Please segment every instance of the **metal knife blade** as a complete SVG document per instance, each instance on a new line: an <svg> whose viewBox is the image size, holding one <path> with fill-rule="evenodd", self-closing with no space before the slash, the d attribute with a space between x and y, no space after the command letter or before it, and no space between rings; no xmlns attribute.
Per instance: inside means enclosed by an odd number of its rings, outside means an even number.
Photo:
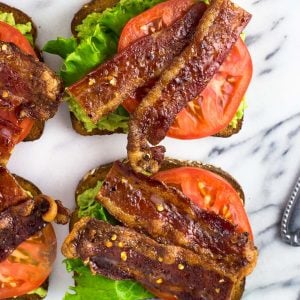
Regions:
<svg viewBox="0 0 300 300"><path fill-rule="evenodd" d="M294 188L285 208L284 211L281 223L281 236L283 241L293 246L300 246L300 190L300 177L299 177Z"/></svg>

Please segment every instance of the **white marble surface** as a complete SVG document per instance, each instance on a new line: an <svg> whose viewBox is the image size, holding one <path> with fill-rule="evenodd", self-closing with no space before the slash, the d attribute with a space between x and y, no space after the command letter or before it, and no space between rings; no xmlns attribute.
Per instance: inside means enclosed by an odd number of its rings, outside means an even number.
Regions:
<svg viewBox="0 0 300 300"><path fill-rule="evenodd" d="M283 206L299 172L300 162L300 105L299 76L300 62L299 51L300 47L299 22L300 2L296 0L257 0L245 1L241 0L237 2L253 14L253 19L247 30L248 41L254 64L254 78L248 93L249 108L247 110L243 129L238 135L226 140L215 138L191 141L180 141L168 139L163 142L167 148L167 155L178 158L199 160L217 165L233 174L243 187L247 198L246 206L254 231L256 243L260 251L258 265L253 274L248 278L244 299L251 300L263 299L268 300L284 299L291 300L300 299L300 248L293 248L281 242L279 234L279 225ZM82 137L74 133L71 126L66 106L62 105L56 117L47 123L44 135L39 141L18 145L8 166L11 170L36 183L44 192L63 200L70 209L74 206L74 190L79 180L86 171L98 165L125 156L126 137L121 135L98 137ZM86 0L61 1L57 0L3 0L8 4L17 6L32 16L39 29L38 45L42 46L47 40L70 35L69 26L72 16ZM59 254L57 258L51 278L48 299L61 299L72 280L61 263L63 257ZM59 244L67 233L68 228L56 226ZM57 69L59 61L46 54L46 62Z"/></svg>

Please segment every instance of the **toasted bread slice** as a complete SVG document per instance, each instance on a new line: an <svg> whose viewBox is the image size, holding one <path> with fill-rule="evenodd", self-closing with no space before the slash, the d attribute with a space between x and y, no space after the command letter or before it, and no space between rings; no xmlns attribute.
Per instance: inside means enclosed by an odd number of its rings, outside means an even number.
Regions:
<svg viewBox="0 0 300 300"><path fill-rule="evenodd" d="M221 169L211 165L204 164L199 162L191 161L183 161L174 159L166 158L162 164L160 171L186 166L199 167L213 172L221 176L229 182L234 188L238 193L240 197L242 202L245 203L245 196L243 191L241 187L237 181L229 174ZM112 162L101 166L88 172L82 179L79 183L76 190L75 195L76 202L78 196L87 190L95 187L98 181L103 181L112 166ZM231 300L240 300L243 294L245 288L245 284L246 280L244 278L243 280L236 282L233 295ZM74 225L79 219L78 210L75 210L72 216L70 223L70 231Z"/></svg>
<svg viewBox="0 0 300 300"><path fill-rule="evenodd" d="M14 176L22 188L32 194L32 196L36 196L42 193L41 192L39 189L37 189L39 188L29 181L19 176L15 175ZM18 297L8 298L5 300L38 300L43 299L43 298L36 294L25 294L27 295L18 296ZM48 277L47 279L40 287L48 291L49 279Z"/></svg>
<svg viewBox="0 0 300 300"><path fill-rule="evenodd" d="M71 24L72 33L76 38L77 34L76 27L81 24L86 17L90 14L95 12L100 13L106 9L115 6L121 0L93 0L86 4L75 14ZM79 134L84 136L101 135L106 135L116 133L127 133L122 129L118 129L112 132L111 131L96 129L90 132L86 130L83 123L75 117L75 116L71 111L71 120L73 129ZM242 127L243 120L240 120L236 128L229 125L224 129L215 135L215 137L221 137L226 138L238 133Z"/></svg>
<svg viewBox="0 0 300 300"><path fill-rule="evenodd" d="M72 33L76 38L77 34L76 27L81 24L84 19L90 14L96 12L96 13L100 13L106 9L115 6L121 0L92 0L92 1L83 5L81 9L75 14L73 19L71 23L71 29Z"/></svg>
<svg viewBox="0 0 300 300"><path fill-rule="evenodd" d="M243 122L243 118L238 121L236 128L234 128L230 125L229 125L224 129L215 135L213 136L217 137L221 137L225 138L230 137L233 135L238 133L242 128Z"/></svg>
<svg viewBox="0 0 300 300"><path fill-rule="evenodd" d="M34 45L37 37L37 29L31 18L26 14L20 10L16 8L10 6L6 4L0 2L0 11L2 12L13 13L14 18L17 24L26 24L27 22L31 22L32 26L31 33L33 37L33 38ZM29 134L24 141L32 141L36 140L40 138L42 134L44 129L45 123L44 121L35 121L30 133ZM36 47L35 46L35 51L37 56L41 61L42 59L41 54L38 48Z"/></svg>

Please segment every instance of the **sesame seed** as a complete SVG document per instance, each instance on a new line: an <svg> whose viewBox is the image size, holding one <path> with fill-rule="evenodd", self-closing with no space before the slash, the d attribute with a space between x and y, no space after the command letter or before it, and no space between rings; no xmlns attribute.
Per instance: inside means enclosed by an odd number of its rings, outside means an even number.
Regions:
<svg viewBox="0 0 300 300"><path fill-rule="evenodd" d="M107 241L106 240L105 245L107 248L111 248L113 245L111 241Z"/></svg>
<svg viewBox="0 0 300 300"><path fill-rule="evenodd" d="M178 264L178 269L180 270L184 270L185 266L182 264Z"/></svg>
<svg viewBox="0 0 300 300"><path fill-rule="evenodd" d="M7 50L7 45L3 44L5 45L2 45L2 50L5 51Z"/></svg>
<svg viewBox="0 0 300 300"><path fill-rule="evenodd" d="M211 201L212 199L210 195L206 195L204 198L205 205L209 206L211 203Z"/></svg>
<svg viewBox="0 0 300 300"><path fill-rule="evenodd" d="M219 282L220 283L222 283L226 281L224 279L220 279Z"/></svg>
<svg viewBox="0 0 300 300"><path fill-rule="evenodd" d="M121 251L121 259L124 261L128 260L127 259L127 254L124 250L122 253Z"/></svg>
<svg viewBox="0 0 300 300"><path fill-rule="evenodd" d="M158 261L161 262L163 262L163 258L162 257L158 257Z"/></svg>
<svg viewBox="0 0 300 300"><path fill-rule="evenodd" d="M121 181L124 185L125 184L129 181L125 178L122 178Z"/></svg>
<svg viewBox="0 0 300 300"><path fill-rule="evenodd" d="M114 77L110 80L110 84L113 86L116 86L117 82L116 78Z"/></svg>
<svg viewBox="0 0 300 300"><path fill-rule="evenodd" d="M111 238L112 241L115 241L117 239L117 235L115 234L113 234Z"/></svg>
<svg viewBox="0 0 300 300"><path fill-rule="evenodd" d="M204 183L200 181L198 184L199 189L201 189L205 188L205 184Z"/></svg>
<svg viewBox="0 0 300 300"><path fill-rule="evenodd" d="M125 245L121 242L119 242L118 245L119 248L123 248L124 246Z"/></svg>
<svg viewBox="0 0 300 300"><path fill-rule="evenodd" d="M2 96L3 98L7 98L9 95L7 91L3 91Z"/></svg>
<svg viewBox="0 0 300 300"><path fill-rule="evenodd" d="M164 211L164 206L162 204L158 204L157 207L157 211L161 212Z"/></svg>
<svg viewBox="0 0 300 300"><path fill-rule="evenodd" d="M220 288L216 288L215 290L217 294L218 293L219 295L220 291Z"/></svg>
<svg viewBox="0 0 300 300"><path fill-rule="evenodd" d="M158 284L162 284L163 283L163 279L160 278L156 280L157 285Z"/></svg>
<svg viewBox="0 0 300 300"><path fill-rule="evenodd" d="M89 81L89 85L91 86L95 84L96 82L97 81L93 78L90 78Z"/></svg>

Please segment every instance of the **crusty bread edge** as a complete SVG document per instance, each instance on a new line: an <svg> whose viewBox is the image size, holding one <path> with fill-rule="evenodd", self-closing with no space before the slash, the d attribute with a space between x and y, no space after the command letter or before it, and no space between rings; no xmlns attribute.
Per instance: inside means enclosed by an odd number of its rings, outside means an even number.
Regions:
<svg viewBox="0 0 300 300"><path fill-rule="evenodd" d="M94 13L100 13L106 9L115 6L121 0L93 0L83 5L79 11L75 14L71 23L71 29L72 33L76 38L77 34L76 27L82 23L82 22L89 14Z"/></svg>

